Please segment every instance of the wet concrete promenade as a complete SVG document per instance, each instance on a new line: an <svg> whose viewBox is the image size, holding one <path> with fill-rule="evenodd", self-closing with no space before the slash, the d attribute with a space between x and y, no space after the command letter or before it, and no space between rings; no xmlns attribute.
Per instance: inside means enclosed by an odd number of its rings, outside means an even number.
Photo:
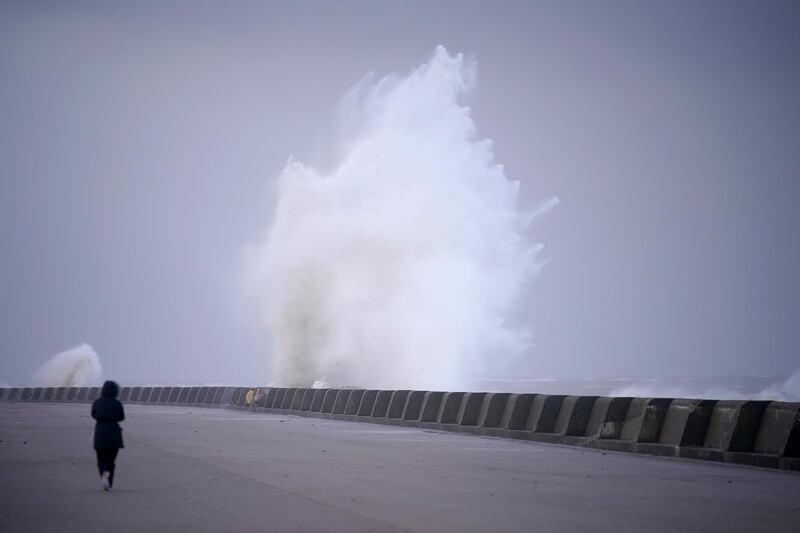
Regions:
<svg viewBox="0 0 800 533"><path fill-rule="evenodd" d="M90 442L93 424L86 404L0 403L0 531L505 531L800 531L800 473L713 463L636 455L400 427L204 408L126 405L127 420L123 424L126 447L118 459L116 488L109 494L100 489Z"/></svg>

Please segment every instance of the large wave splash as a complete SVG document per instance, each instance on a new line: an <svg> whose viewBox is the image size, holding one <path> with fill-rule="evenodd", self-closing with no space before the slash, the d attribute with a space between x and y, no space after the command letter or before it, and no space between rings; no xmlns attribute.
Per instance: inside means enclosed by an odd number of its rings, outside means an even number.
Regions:
<svg viewBox="0 0 800 533"><path fill-rule="evenodd" d="M460 54L452 56L440 45L429 60L403 77L367 78L343 98L341 124L349 132L341 162L328 175L291 159L279 178L276 211L266 242L259 250L258 267L267 323L274 345L275 382L285 386L309 386L319 379L333 386L404 387L455 390L493 365L500 365L522 352L529 340L525 332L515 331L505 321L517 297L539 266L535 256L542 246L529 241L526 231L534 216L558 202L554 197L536 212L523 212L518 206L518 182L507 179L502 166L494 162L491 140L478 138L470 110L462 103L475 84L476 63Z"/></svg>
<svg viewBox="0 0 800 533"><path fill-rule="evenodd" d="M101 385L103 380L103 373L101 364L98 356L94 349L88 344L82 344L56 354L36 371L33 378L33 385L43 387L76 387Z"/></svg>

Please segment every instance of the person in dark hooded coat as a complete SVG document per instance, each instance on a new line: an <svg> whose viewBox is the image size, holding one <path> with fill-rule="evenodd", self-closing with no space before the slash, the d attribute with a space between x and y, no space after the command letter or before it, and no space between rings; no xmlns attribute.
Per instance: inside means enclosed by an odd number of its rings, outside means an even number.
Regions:
<svg viewBox="0 0 800 533"><path fill-rule="evenodd" d="M114 478L115 462L119 449L124 447L122 437L122 430L118 423L125 418L123 407L117 397L119 393L119 387L114 381L106 381L102 387L101 396L92 403L91 415L96 421L94 436L94 446L97 457L98 470L100 474L103 490L110 490L113 485Z"/></svg>

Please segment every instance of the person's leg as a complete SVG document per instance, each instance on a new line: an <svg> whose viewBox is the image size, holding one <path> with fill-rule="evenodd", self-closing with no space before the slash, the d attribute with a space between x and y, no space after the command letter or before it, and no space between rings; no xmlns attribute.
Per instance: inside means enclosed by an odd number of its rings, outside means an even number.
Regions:
<svg viewBox="0 0 800 533"><path fill-rule="evenodd" d="M97 465L99 474L101 477L104 470L104 467L105 463L103 451L102 449L95 449L97 460Z"/></svg>
<svg viewBox="0 0 800 533"><path fill-rule="evenodd" d="M107 450L108 456L109 485L113 486L114 479L115 463L116 458L120 449L117 448Z"/></svg>
<svg viewBox="0 0 800 533"><path fill-rule="evenodd" d="M111 484L110 480L111 476L111 471L113 467L113 462L110 458L109 455L112 450L100 448L102 449L96 449L98 461L98 469L100 473L102 485L105 490L109 490Z"/></svg>

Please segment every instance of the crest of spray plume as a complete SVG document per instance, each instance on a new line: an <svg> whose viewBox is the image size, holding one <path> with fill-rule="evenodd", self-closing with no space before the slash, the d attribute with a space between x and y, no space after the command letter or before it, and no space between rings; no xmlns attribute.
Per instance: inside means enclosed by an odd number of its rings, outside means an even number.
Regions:
<svg viewBox="0 0 800 533"><path fill-rule="evenodd" d="M338 166L327 175L291 159L279 178L275 218L258 257L267 324L274 343L276 382L285 386L309 386L322 377L332 386L405 387L456 389L491 364L502 364L505 357L519 354L526 345L525 334L511 330L504 321L518 294L537 269L536 254L540 246L528 241L524 233L535 214L521 212L517 205L518 183L507 178L502 167L494 162L491 141L478 138L469 108L461 103L475 84L475 63L460 54L453 56L439 46L430 60L403 77L394 76L358 84L342 101L342 122L351 134Z"/></svg>
<svg viewBox="0 0 800 533"><path fill-rule="evenodd" d="M73 387L102 385L103 374L98 355L90 345L82 344L59 353L54 356L38 369L34 375L33 381L35 386L50 387Z"/></svg>

